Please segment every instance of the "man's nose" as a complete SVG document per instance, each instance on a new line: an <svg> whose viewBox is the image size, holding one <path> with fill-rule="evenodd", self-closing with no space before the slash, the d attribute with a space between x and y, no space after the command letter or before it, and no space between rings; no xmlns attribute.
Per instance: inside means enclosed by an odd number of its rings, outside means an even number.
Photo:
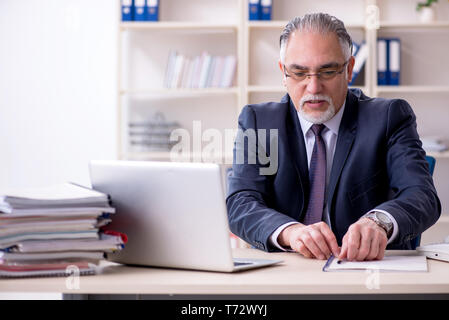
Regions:
<svg viewBox="0 0 449 320"><path fill-rule="evenodd" d="M307 80L305 81L308 81L307 87L307 91L311 94L317 94L321 92L322 88L321 80L319 79L317 75L314 74L314 75L309 76Z"/></svg>

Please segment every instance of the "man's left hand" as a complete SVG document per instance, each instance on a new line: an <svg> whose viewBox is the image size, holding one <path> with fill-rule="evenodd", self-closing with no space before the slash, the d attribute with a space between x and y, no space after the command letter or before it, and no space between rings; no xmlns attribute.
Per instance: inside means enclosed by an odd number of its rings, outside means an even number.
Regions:
<svg viewBox="0 0 449 320"><path fill-rule="evenodd" d="M366 218L362 218L350 226L347 232L343 238L342 246L340 254L338 258L343 259L360 261L367 260L380 260L383 258L388 239L385 230L370 219Z"/></svg>

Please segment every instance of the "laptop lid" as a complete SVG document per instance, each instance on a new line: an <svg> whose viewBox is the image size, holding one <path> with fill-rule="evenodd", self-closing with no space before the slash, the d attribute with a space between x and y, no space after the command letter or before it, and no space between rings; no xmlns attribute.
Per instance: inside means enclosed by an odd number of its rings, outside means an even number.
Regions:
<svg viewBox="0 0 449 320"><path fill-rule="evenodd" d="M122 263L139 265L221 271L232 271L234 267L230 243L228 221L220 167L216 164L130 161L93 161L89 164L92 187L96 190L109 194L116 211L108 228L128 234L128 242L124 249L115 254L108 255L108 259Z"/></svg>

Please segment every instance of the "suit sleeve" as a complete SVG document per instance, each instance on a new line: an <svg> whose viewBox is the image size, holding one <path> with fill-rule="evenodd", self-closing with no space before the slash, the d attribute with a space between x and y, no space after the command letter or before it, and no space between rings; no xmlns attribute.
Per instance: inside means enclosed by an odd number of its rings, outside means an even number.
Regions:
<svg viewBox="0 0 449 320"><path fill-rule="evenodd" d="M388 110L386 137L387 143L387 169L391 188L394 194L392 199L379 205L376 209L384 210L390 213L397 221L399 232L392 245L405 243L419 235L437 221L441 212L441 205L430 174L424 151L416 129L416 118L409 104L403 100L392 100Z"/></svg>
<svg viewBox="0 0 449 320"><path fill-rule="evenodd" d="M260 170L268 165L261 165L258 152L262 152L266 153L264 146L259 144L257 129L257 121L255 113L251 106L247 106L243 109L239 119L239 128L234 146L233 163L232 172L228 177L228 195L226 200L230 228L232 232L247 242L260 249L268 251L280 250L272 245L269 239L271 234L280 226L286 223L297 222L292 218L268 207L266 202L272 186L272 179L273 175L266 175Z"/></svg>

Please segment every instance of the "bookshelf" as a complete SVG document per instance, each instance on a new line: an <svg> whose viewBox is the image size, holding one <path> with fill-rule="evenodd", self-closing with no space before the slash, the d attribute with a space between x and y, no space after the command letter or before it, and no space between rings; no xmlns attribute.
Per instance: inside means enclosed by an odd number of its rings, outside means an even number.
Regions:
<svg viewBox="0 0 449 320"><path fill-rule="evenodd" d="M200 119L203 131L213 127L223 133L227 129L236 129L238 116L244 104L268 101L279 101L285 92L277 62L279 57L279 36L284 26L292 16L321 11L334 15L343 20L353 39L360 44L363 40L368 44L369 52L360 84L356 85L371 97L404 98L411 104L418 118L418 130L421 136L437 136L449 145L449 127L446 123L449 118L449 82L447 53L449 49L449 2L441 1L436 4L436 21L421 24L415 9L417 0L325 0L317 1L273 0L272 21L248 21L248 0L160 0L159 22L121 22L118 28L118 121L117 142L119 159L154 160L170 160L170 152L130 150L127 145L127 121L147 118L157 111L163 112L168 120L175 120L191 133L193 129L192 122ZM237 67L234 84L231 88L169 89L162 87L169 53L173 48L186 55L197 55L206 50L213 55L236 55ZM377 37L395 37L401 40L401 82L399 86L377 86ZM224 146L222 154L203 158L193 149L191 156L183 157L185 161L206 161L221 162L232 153L232 144ZM449 176L449 152L430 153L437 158L436 176ZM436 184L441 197L449 198L449 187L437 177ZM117 1L119 11L121 2Z"/></svg>

